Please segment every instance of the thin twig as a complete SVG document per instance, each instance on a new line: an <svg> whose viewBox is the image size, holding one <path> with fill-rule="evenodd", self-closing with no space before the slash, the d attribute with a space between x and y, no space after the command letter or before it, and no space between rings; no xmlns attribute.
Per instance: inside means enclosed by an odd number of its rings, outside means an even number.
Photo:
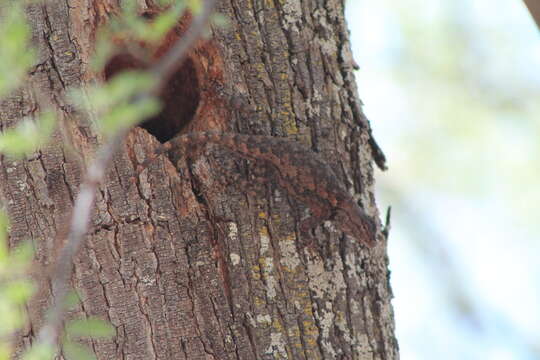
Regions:
<svg viewBox="0 0 540 360"><path fill-rule="evenodd" d="M181 65L189 49L200 36L204 30L208 23L218 0L207 0L200 15L195 18L190 26L182 36L182 41L178 41L158 63L150 69L150 72L156 75L158 82L156 87L158 93L167 82L167 81Z"/></svg>
<svg viewBox="0 0 540 360"><path fill-rule="evenodd" d="M55 300L46 323L41 329L38 335L38 342L53 345L57 336L58 330L63 318L64 303L69 289L68 284L72 270L72 262L80 247L88 230L91 213L95 201L97 188L105 176L106 170L114 155L120 148L124 138L129 131L129 128L124 128L114 135L110 141L104 145L93 164L88 168L85 180L81 186L80 191L75 201L74 207L71 219L70 228L66 243L62 249L56 263L52 277L52 284Z"/></svg>
<svg viewBox="0 0 540 360"><path fill-rule="evenodd" d="M97 189L105 177L107 168L129 132L130 128L122 128L100 150L96 159L88 169L86 177L75 200L67 242L62 249L55 265L52 275L52 281L54 301L51 310L48 315L46 322L40 330L37 337L38 343L51 345L55 344L64 315L64 304L69 288L68 284L73 270L73 260L81 246L88 230L93 207L95 202ZM151 93L156 94L167 82L181 64L187 52L198 38L204 29L216 4L216 0L206 0L202 14L197 16L185 34L167 54L153 67L148 70L157 77L157 85ZM140 94L139 99L144 98L151 94Z"/></svg>

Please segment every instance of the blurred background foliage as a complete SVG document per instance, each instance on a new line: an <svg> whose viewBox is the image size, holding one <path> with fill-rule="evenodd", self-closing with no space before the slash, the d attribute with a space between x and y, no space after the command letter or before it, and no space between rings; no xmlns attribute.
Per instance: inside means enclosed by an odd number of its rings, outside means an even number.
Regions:
<svg viewBox="0 0 540 360"><path fill-rule="evenodd" d="M361 98L365 104L364 111L370 119L376 138L388 157L390 171L377 174L378 199L380 210L392 205L393 215L389 243L389 251L397 333L402 359L540 359L540 263L539 259L540 177L540 33L523 3L515 0L389 1L348 0L347 11L354 56L361 69L356 74Z"/></svg>

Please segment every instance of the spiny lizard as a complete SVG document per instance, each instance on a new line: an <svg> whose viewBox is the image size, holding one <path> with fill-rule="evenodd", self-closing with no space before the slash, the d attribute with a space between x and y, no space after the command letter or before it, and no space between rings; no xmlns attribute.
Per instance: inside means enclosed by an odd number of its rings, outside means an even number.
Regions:
<svg viewBox="0 0 540 360"><path fill-rule="evenodd" d="M160 154L169 153L174 159L173 153L180 154L189 146L194 147L206 144L216 144L226 148L246 159L257 161L263 160L272 165L277 169L279 185L285 189L291 196L295 197L310 208L312 216L301 223L300 230L309 236L309 231L325 220L331 218L336 221L340 229L346 234L371 247L376 244L376 234L375 225L372 219L368 217L338 179L328 164L317 154L309 150L299 143L286 139L274 137L217 132L195 132L176 136L156 150L137 170L142 171Z"/></svg>

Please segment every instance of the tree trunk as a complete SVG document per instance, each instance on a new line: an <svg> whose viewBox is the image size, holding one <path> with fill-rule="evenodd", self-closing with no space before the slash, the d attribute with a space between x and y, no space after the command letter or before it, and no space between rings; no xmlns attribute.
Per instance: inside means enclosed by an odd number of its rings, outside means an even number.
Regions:
<svg viewBox="0 0 540 360"><path fill-rule="evenodd" d="M140 174L135 169L160 143L180 132L211 130L287 137L319 152L369 215L378 218L373 192L374 143L357 94L342 0L304 0L272 1L222 0L217 9L231 21L227 28L212 28L213 40L200 41L162 95L166 106L161 115L131 132L121 153L116 156L105 183L101 185L92 222L92 229L74 265L73 285L81 297L81 304L69 317L93 315L109 320L118 330L115 338L90 342L98 359L397 359L385 243L378 220L378 245L370 250L339 231L339 226L330 220L315 229L312 240L306 240L297 226L311 209L279 186L265 162L247 161L220 146L207 146L193 155L190 148L172 160L163 156ZM127 66L117 58L110 62L103 74L92 73L87 66L92 50L96 28L114 12L116 0L79 0L67 2L50 1L45 5L31 5L29 16L40 57L29 81L54 100L64 123L48 146L24 161L15 161L2 157L1 198L11 217L10 246L31 238L37 250L37 262L45 267L54 261L66 230L66 223L85 168L103 140L65 100L66 89L107 77ZM0 104L1 127L5 129L22 117L32 115L38 107L29 90L22 90ZM52 290L47 285L29 307L31 322L20 339L20 347L29 343L41 324ZM267 181L252 182L254 175Z"/></svg>

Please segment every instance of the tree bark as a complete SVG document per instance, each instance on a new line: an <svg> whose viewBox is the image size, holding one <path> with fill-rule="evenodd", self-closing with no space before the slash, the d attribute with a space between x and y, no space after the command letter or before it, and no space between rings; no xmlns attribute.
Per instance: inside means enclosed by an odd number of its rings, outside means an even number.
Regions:
<svg viewBox="0 0 540 360"><path fill-rule="evenodd" d="M377 220L379 246L369 250L339 231L339 226L330 220L315 229L314 240L306 243L297 225L311 210L279 186L263 162L248 162L226 149L210 145L195 154L189 149L172 160L164 156L140 174L134 169L155 150L156 146L179 132L214 130L285 137L301 142L322 155L369 215L378 218L373 191L374 143L358 97L352 69L353 63L341 0L302 0L274 1L222 0L217 9L231 21L227 28L213 28L211 40L200 41L162 95L166 110L143 127L132 130L121 153L116 156L105 183L100 186L90 234L74 265L73 285L81 297L81 304L69 317L96 316L109 320L117 329L116 338L89 342L98 359L397 359L385 240ZM116 0L80 0L68 2L54 1L31 6L28 13L40 58L29 81L52 99L64 121L49 145L21 162L2 157L1 199L11 218L10 246L31 238L37 250L37 263L46 266L53 262L66 231L66 223L86 166L103 140L65 99L67 89L103 79L127 66L117 59L109 63L105 73L92 73L87 64L92 52L96 28L115 12ZM30 89L23 89L1 103L0 117L3 130L39 109ZM28 344L40 327L51 296L50 286L45 286L29 307L31 322L20 338L19 349ZM254 175L267 180L262 183L252 182ZM182 35L181 25L171 39Z"/></svg>

